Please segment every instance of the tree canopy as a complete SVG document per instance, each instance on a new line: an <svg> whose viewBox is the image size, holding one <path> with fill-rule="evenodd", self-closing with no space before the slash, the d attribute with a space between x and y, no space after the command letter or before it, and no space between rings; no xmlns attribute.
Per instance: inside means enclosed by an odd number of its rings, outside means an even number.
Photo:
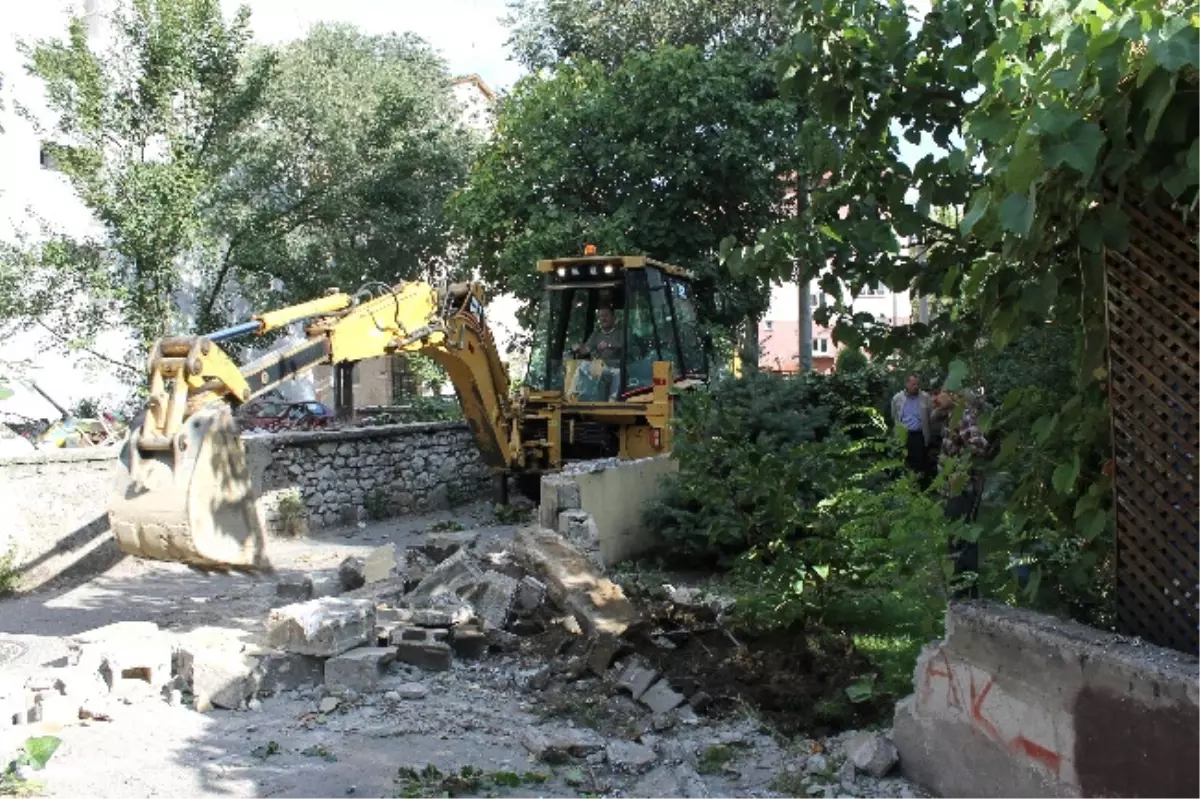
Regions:
<svg viewBox="0 0 1200 799"><path fill-rule="evenodd" d="M714 260L720 241L727 236L746 237L783 216L788 166L799 116L793 104L779 100L772 76L755 54L733 47L706 54L694 47L662 47L654 51L630 53L614 70L590 61L560 64L551 75L524 79L500 107L495 135L474 166L468 186L453 200L453 212L467 242L467 262L498 288L531 300L541 288L532 268L537 259L583 252L584 243L594 243L601 251L642 253L700 271L708 283L706 318L729 325L764 307L766 287L754 277L738 280L717 273Z"/></svg>
<svg viewBox="0 0 1200 799"><path fill-rule="evenodd" d="M263 100L258 123L238 136L238 162L222 181L212 207L213 224L225 239L220 260L204 288L203 311L209 316L231 297L229 278L233 276L240 291L262 297L273 279L283 280L290 298L310 297L333 284L353 289L372 279L390 284L445 268L449 234L443 206L450 193L464 182L474 147L473 134L461 126L445 65L424 41L412 35L367 36L348 26L317 26L303 39L258 55L275 59L274 75Z"/></svg>

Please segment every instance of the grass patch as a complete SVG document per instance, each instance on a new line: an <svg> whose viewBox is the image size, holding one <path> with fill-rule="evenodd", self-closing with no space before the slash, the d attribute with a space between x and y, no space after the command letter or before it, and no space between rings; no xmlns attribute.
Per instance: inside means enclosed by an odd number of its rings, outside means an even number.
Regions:
<svg viewBox="0 0 1200 799"><path fill-rule="evenodd" d="M543 720L553 718L561 718L573 720L578 725L601 731L607 716L606 710L602 703L596 697L588 695L569 695L556 698L540 710L539 715Z"/></svg>
<svg viewBox="0 0 1200 799"><path fill-rule="evenodd" d="M0 556L0 596L5 596L14 593L20 580L20 574L16 564L18 551L15 543L11 543L7 549Z"/></svg>
<svg viewBox="0 0 1200 799"><path fill-rule="evenodd" d="M400 767L394 781L400 785L400 789L394 796L403 799L424 799L428 797L459 797L484 793L494 797L502 789L518 787L522 785L542 785L550 779L550 775L539 772L524 772L500 771L488 773L477 767L468 765L455 772L445 773L431 763L419 771L411 767Z"/></svg>
<svg viewBox="0 0 1200 799"><path fill-rule="evenodd" d="M731 762L736 759L738 752L731 746L718 744L706 747L700 755L697 769L700 774L721 774Z"/></svg>
<svg viewBox="0 0 1200 799"><path fill-rule="evenodd" d="M459 522L452 520L445 520L434 523L428 528L428 532L434 533L443 532L459 532L465 529Z"/></svg>
<svg viewBox="0 0 1200 799"><path fill-rule="evenodd" d="M853 636L856 649L864 654L880 670L880 677L875 686L875 690L896 698L904 697L912 691L913 677L917 659L927 640L909 635L892 635L865 634Z"/></svg>

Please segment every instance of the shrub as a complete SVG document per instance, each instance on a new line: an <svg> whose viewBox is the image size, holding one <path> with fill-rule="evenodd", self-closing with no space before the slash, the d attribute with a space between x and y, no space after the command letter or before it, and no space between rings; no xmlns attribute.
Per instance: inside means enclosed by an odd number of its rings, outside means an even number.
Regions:
<svg viewBox="0 0 1200 799"><path fill-rule="evenodd" d="M291 490L282 494L279 500L278 508L281 532L285 535L295 537L301 537L307 534L308 511L302 496L298 490Z"/></svg>
<svg viewBox="0 0 1200 799"><path fill-rule="evenodd" d="M6 550L0 554L0 597L13 593L16 589L20 579L20 575L17 565L18 550L15 543L10 543Z"/></svg>
<svg viewBox="0 0 1200 799"><path fill-rule="evenodd" d="M870 361L862 351L856 347L848 347L840 351L836 360L836 372L844 374L855 372L860 372L868 368Z"/></svg>

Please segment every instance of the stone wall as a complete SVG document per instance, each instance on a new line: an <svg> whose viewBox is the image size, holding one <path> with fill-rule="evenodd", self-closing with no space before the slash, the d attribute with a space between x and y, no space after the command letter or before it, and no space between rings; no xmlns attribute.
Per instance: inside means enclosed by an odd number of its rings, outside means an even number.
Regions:
<svg viewBox="0 0 1200 799"><path fill-rule="evenodd" d="M298 490L310 514L309 529L351 523L369 515L369 510L387 516L444 507L488 495L490 475L464 422L450 422L245 437L246 449L259 497L260 514L268 532L278 532L278 501L289 491ZM52 450L0 458L0 502L9 523L0 527L0 557L15 543L21 590L31 590L59 577L86 577L112 565L122 557L108 528L107 504L119 476L118 446L85 450Z"/></svg>
<svg viewBox="0 0 1200 799"><path fill-rule="evenodd" d="M937 795L969 797L1016 796L1117 796L1192 797L1200 795L1195 755L1200 747L1196 658L1039 614L986 603L953 604L947 615L947 638L927 647L918 661L913 695L898 704L893 732L905 775Z"/></svg>
<svg viewBox="0 0 1200 799"><path fill-rule="evenodd" d="M246 438L248 456L260 498L261 514L269 532L278 530L280 499L298 489L309 514L309 526L315 528L350 524L373 517L383 517L437 509L486 496L492 479L464 422L444 422L255 436Z"/></svg>

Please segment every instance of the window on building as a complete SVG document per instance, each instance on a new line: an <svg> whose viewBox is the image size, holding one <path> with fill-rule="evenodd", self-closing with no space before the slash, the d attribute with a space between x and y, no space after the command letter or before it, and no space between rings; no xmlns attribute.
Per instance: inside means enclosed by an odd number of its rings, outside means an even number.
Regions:
<svg viewBox="0 0 1200 799"><path fill-rule="evenodd" d="M876 297L885 296L887 292L886 287L880 283L874 283L864 287L863 296Z"/></svg>
<svg viewBox="0 0 1200 799"><path fill-rule="evenodd" d="M814 338L812 342L812 348L814 353L819 354L823 354L828 353L829 340L825 338Z"/></svg>

